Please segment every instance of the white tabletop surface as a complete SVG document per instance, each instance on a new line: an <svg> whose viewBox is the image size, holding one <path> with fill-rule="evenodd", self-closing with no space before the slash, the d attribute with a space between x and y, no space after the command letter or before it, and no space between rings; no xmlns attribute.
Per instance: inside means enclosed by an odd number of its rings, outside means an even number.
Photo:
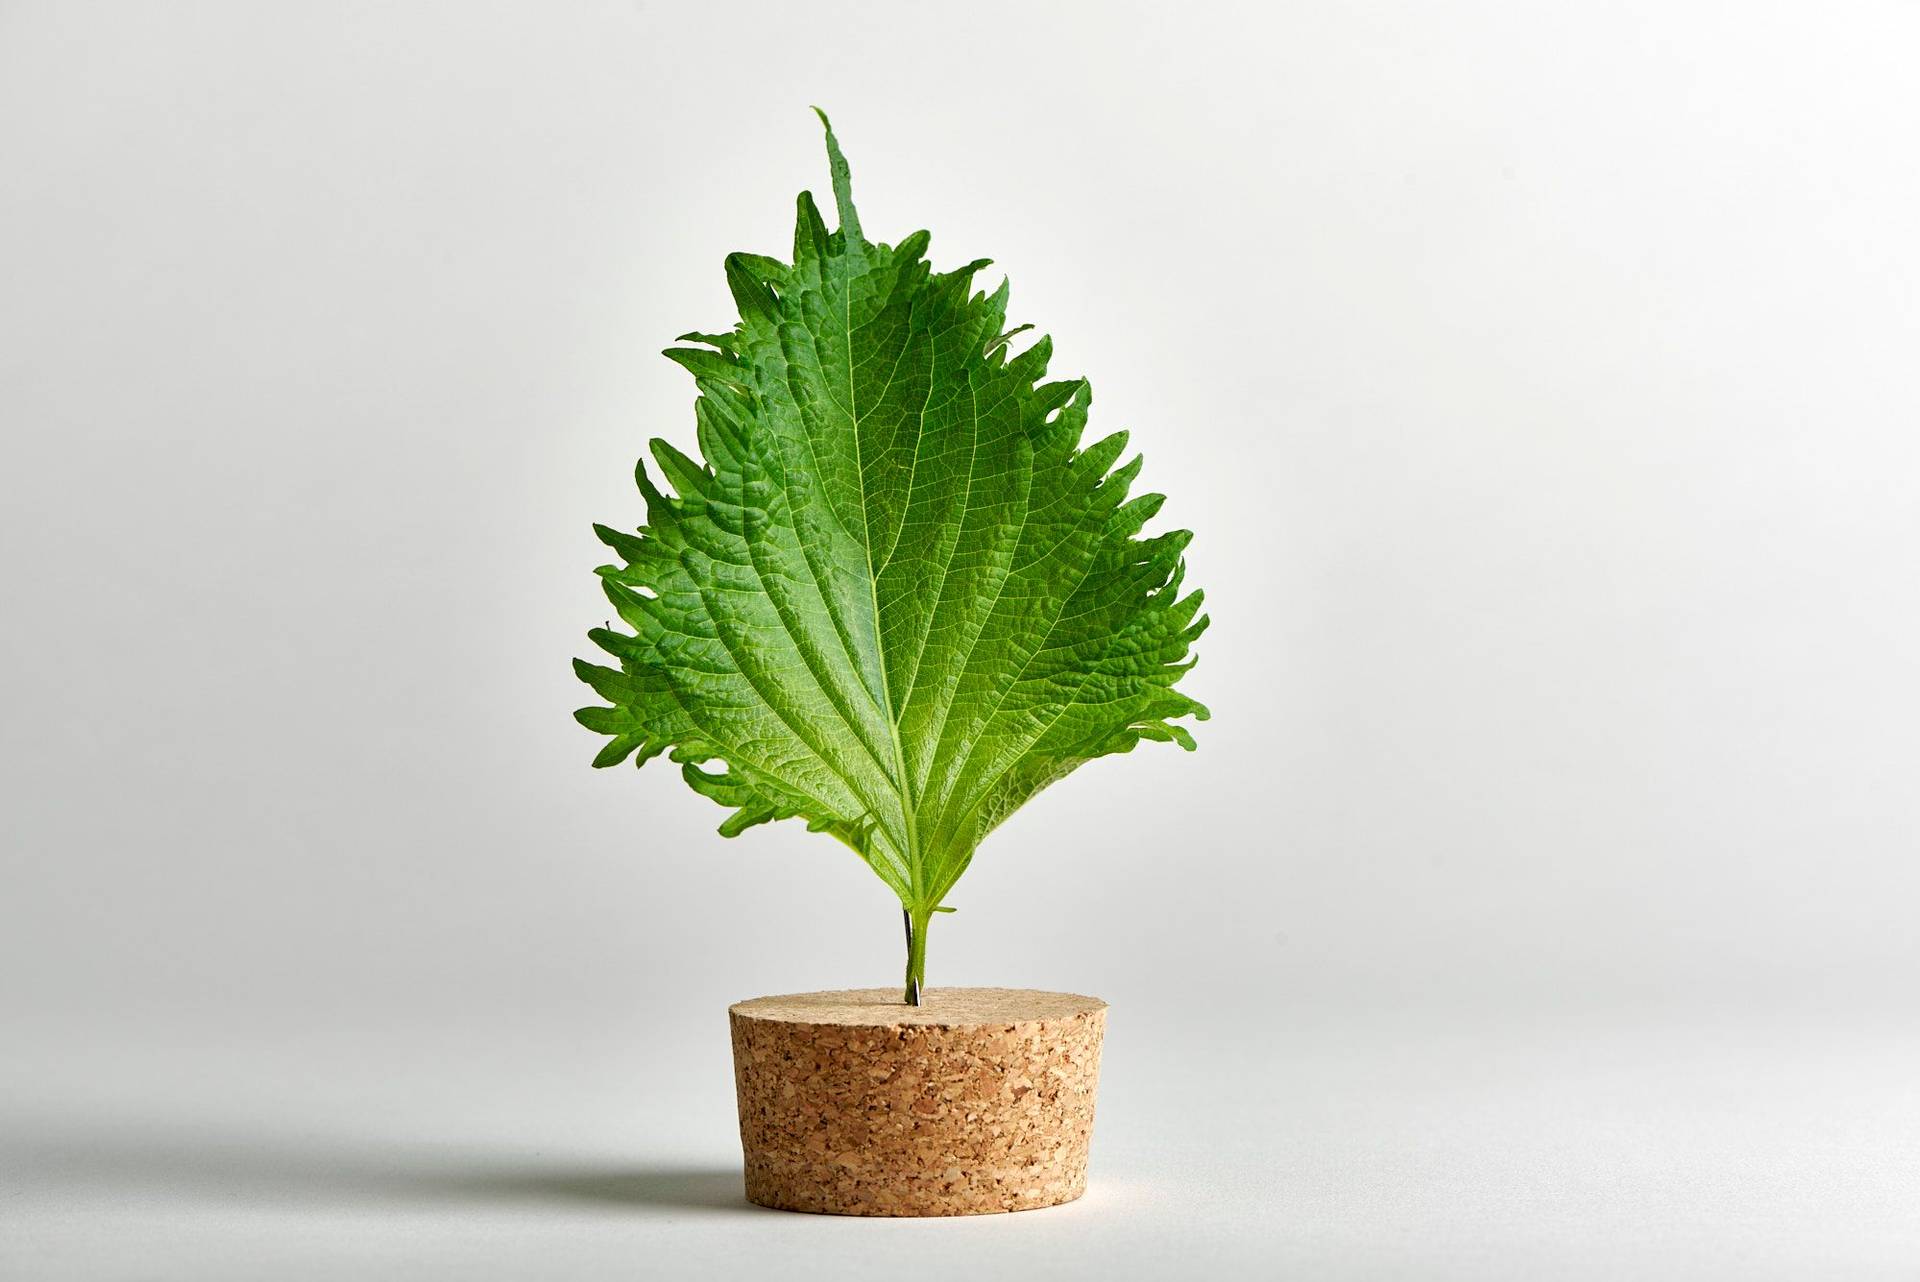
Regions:
<svg viewBox="0 0 1920 1282"><path fill-rule="evenodd" d="M650 1278L1243 1277L1477 1279L1912 1278L1920 1259L1920 1034L1873 1020L1553 1017L1451 1027L1409 1015L1302 1017L1272 1041L1181 1030L1152 1011L1114 1013L1088 1196L1048 1211L947 1221L868 1221L767 1212L742 1201L722 1012L669 1044L530 1022L507 1033L476 1026L310 1027L236 1040L130 1024L125 1041L38 1026L6 1058L0 1275L19 1279Z"/></svg>

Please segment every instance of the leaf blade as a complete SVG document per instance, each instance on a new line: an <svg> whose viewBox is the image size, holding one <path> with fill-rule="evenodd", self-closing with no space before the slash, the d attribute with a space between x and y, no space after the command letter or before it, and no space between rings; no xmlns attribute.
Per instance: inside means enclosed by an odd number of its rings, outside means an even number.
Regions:
<svg viewBox="0 0 1920 1282"><path fill-rule="evenodd" d="M1141 460L1118 466L1124 433L1080 447L1092 394L1084 379L1043 382L1052 347L1045 336L1009 357L1006 289L972 291L982 259L945 274L931 270L924 231L890 247L866 241L852 202L850 169L822 112L839 228L828 234L810 196L798 199L791 265L747 253L726 256L726 278L741 319L729 334L682 336L709 346L666 351L694 376L700 459L657 440L652 449L671 496L637 470L649 521L636 535L595 527L623 564L602 568L607 592L630 632L595 631L620 668L580 664L580 674L611 706L581 710L582 725L611 737L596 765L670 751L693 788L731 808L722 833L789 816L841 838L867 861L912 912L934 912L988 832L1039 790L1088 761L1148 740L1193 746L1180 718L1205 719L1205 708L1172 688L1202 627L1198 593L1179 595L1185 532L1139 538L1161 496L1126 497Z"/></svg>

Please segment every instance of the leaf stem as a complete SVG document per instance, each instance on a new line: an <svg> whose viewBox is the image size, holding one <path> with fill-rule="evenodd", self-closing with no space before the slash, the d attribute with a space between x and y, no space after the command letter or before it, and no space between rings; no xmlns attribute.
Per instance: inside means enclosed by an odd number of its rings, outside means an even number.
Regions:
<svg viewBox="0 0 1920 1282"><path fill-rule="evenodd" d="M903 906L903 912L907 949L907 959L904 1002L911 1006L921 1006L924 984L926 937L930 914L917 914Z"/></svg>

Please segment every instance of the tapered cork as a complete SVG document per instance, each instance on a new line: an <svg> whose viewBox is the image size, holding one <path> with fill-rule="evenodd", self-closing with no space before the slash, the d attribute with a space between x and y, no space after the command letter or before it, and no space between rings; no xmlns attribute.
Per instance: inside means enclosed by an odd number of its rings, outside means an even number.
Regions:
<svg viewBox="0 0 1920 1282"><path fill-rule="evenodd" d="M919 1008L903 1004L899 989L865 989L766 997L738 1003L729 1009L748 1199L761 1205L797 1211L876 1216L947 1216L1023 1210L1069 1202L1084 1193L1106 1005L1097 998L1029 989L928 989Z"/></svg>

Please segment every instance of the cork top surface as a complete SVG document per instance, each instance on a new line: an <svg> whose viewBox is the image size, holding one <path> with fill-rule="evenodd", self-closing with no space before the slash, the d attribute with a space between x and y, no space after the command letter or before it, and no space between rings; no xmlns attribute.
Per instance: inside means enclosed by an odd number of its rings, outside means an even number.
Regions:
<svg viewBox="0 0 1920 1282"><path fill-rule="evenodd" d="M1043 1020L1061 1020L1104 1009L1107 1003L1095 997L1027 989L985 988L929 988L923 993L920 1007L905 1005L899 987L818 992L762 997L734 1003L729 1012L750 1019L825 1025L878 1026L931 1026L952 1027L1008 1025Z"/></svg>

